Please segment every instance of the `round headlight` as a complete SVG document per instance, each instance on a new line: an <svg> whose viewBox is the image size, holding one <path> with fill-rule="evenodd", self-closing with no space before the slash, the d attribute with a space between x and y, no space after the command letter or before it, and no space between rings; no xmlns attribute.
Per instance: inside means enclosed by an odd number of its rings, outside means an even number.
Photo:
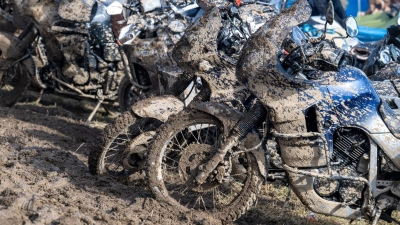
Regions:
<svg viewBox="0 0 400 225"><path fill-rule="evenodd" d="M387 64L391 61L391 59L390 52L386 49L382 51L381 50L380 55L379 62L386 65Z"/></svg>

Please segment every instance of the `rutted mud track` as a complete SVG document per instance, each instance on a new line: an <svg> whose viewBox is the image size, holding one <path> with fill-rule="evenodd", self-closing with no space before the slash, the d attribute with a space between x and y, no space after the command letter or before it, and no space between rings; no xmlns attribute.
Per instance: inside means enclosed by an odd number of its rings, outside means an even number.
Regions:
<svg viewBox="0 0 400 225"><path fill-rule="evenodd" d="M162 205L155 201L151 193L140 178L144 175L139 175L128 184L122 184L107 178L94 176L89 173L87 165L87 157L106 123L94 121L89 128L84 125L82 112L76 110L72 112L59 107L28 104L19 104L10 108L0 107L0 225L29 224L66 224L70 225L87 224L196 224L213 225L222 223L205 214L201 215L194 213L187 215L175 212L173 208ZM278 197L283 191L282 186L275 188L268 187L263 185L257 206L233 223L243 225L270 224L307 224L306 216L308 212L294 196L292 200L288 211L284 216L280 215L284 196ZM346 221L320 216L320 224L342 224ZM357 224L366 224L362 222Z"/></svg>
<svg viewBox="0 0 400 225"><path fill-rule="evenodd" d="M140 179L129 185L124 185L107 178L93 176L89 174L87 166L87 157L91 148L97 140L103 125L92 127L88 127L83 124L82 118L58 107L49 107L24 104L20 104L11 108L0 108L0 220L2 225L13 224L189 224L216 224L217 221L197 215L191 215L187 216L170 213L170 209L157 203Z"/></svg>

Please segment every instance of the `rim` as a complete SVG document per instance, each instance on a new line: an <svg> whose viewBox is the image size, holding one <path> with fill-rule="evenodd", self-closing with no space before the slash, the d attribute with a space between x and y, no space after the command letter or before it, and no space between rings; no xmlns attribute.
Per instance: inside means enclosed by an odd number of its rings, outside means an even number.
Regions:
<svg viewBox="0 0 400 225"><path fill-rule="evenodd" d="M167 190L170 197L179 204L191 209L206 211L217 210L229 206L244 190L249 176L248 171L249 166L246 154L237 155L233 156L228 154L224 162L219 165L207 179L205 183L201 185L197 185L194 180L199 170L199 165L204 164L214 155L217 150L223 135L223 127L216 121L214 122L207 122L195 123L193 122L184 129L176 131L169 139L164 146L160 153L160 158L158 180L162 180L165 190Z"/></svg>

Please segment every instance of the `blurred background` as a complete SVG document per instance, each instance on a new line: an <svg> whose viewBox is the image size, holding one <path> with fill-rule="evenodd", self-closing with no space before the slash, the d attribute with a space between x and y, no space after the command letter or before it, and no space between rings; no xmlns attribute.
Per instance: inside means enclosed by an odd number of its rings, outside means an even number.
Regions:
<svg viewBox="0 0 400 225"><path fill-rule="evenodd" d="M376 41L382 39L386 32L387 27L396 23L400 6L400 0L332 0L335 7L335 19L338 24L343 27L346 19L349 15L355 17L357 21L359 29L359 33L357 37L360 41ZM329 0L308 0L313 9L313 16L324 15L324 12L326 4ZM288 0L285 7L289 7L296 0Z"/></svg>

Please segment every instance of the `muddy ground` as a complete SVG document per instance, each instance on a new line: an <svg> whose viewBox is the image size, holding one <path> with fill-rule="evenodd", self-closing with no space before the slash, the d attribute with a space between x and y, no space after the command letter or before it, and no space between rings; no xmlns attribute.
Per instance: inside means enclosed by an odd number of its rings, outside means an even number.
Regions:
<svg viewBox="0 0 400 225"><path fill-rule="evenodd" d="M105 177L97 177L89 174L87 164L87 157L102 129L110 119L109 115L97 117L89 126L84 125L84 121L90 112L74 107L63 107L54 104L46 105L24 102L10 108L0 107L0 225L17 224L157 224L218 224L222 223L204 215L182 215L178 213L171 213L171 209L156 202L140 177L129 184L121 184ZM233 224L247 225L264 224L308 224L307 217L309 212L293 196L286 212L281 214L281 209L288 189L283 186L264 185L257 206ZM321 216L318 224L343 224L349 222Z"/></svg>

